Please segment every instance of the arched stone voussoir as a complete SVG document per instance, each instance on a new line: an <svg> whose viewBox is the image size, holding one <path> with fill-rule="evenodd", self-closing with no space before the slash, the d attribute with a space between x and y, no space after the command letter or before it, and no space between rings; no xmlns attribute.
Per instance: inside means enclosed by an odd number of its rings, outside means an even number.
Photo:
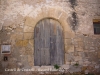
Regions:
<svg viewBox="0 0 100 75"><path fill-rule="evenodd" d="M49 8L48 13L49 15L47 16L51 17L55 17L53 18L58 19L59 17L62 13L62 9L58 8L59 9L55 8Z"/></svg>
<svg viewBox="0 0 100 75"><path fill-rule="evenodd" d="M35 23L35 19L31 17L27 16L26 18L25 16L25 26L27 26L34 27Z"/></svg>
<svg viewBox="0 0 100 75"><path fill-rule="evenodd" d="M36 14L35 16L33 12L29 14L29 16L25 17L25 25L30 26L34 28L38 21L42 19L43 18L43 14L42 11L38 13L37 12L37 17ZM32 15L30 15L30 14L31 14Z"/></svg>
<svg viewBox="0 0 100 75"><path fill-rule="evenodd" d="M42 9L43 17L49 17L57 19L59 19L60 15L61 17L62 12L64 12L61 7L57 6L53 7L54 6L50 6L41 8Z"/></svg>
<svg viewBox="0 0 100 75"><path fill-rule="evenodd" d="M26 17L25 27L26 25L31 26L32 26L33 29L28 30L33 32L34 31L34 27L36 26L39 21L45 18L52 18L59 21L63 29L64 34L64 38L67 38L66 35L67 37L67 33L69 37L68 38L72 38L75 36L75 32L71 29L67 22L67 18L68 18L67 14L63 9L62 11L61 7L59 7L55 6L55 7L50 6L46 7L47 6L39 8L42 10L36 14L38 15L35 15L34 17L34 11L33 12L29 14L30 16L30 14L33 15L33 16L29 17ZM26 30L26 28L23 29Z"/></svg>
<svg viewBox="0 0 100 75"><path fill-rule="evenodd" d="M25 33L26 32L31 33L29 32L34 32L34 28L29 26L24 26L24 28L23 32Z"/></svg>
<svg viewBox="0 0 100 75"><path fill-rule="evenodd" d="M40 8L42 9L41 13L42 12L43 17L48 17L49 13L48 11L48 7L45 6L45 7Z"/></svg>
<svg viewBox="0 0 100 75"><path fill-rule="evenodd" d="M67 13L66 14L63 10L61 14L58 19L58 20L61 24L64 32L64 38L74 38L75 34L75 33L68 24L67 19L68 18Z"/></svg>
<svg viewBox="0 0 100 75"><path fill-rule="evenodd" d="M70 31L71 32L67 31L65 32L64 33L64 39L70 39L75 37L75 33Z"/></svg>

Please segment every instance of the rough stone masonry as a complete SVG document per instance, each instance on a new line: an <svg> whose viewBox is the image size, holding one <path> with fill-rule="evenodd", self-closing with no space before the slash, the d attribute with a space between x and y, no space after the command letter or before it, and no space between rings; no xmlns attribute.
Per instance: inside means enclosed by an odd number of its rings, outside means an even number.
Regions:
<svg viewBox="0 0 100 75"><path fill-rule="evenodd" d="M100 0L0 0L0 50L1 52L1 46L6 44L10 44L11 46L11 53L8 55L2 54L0 53L0 75L32 75L32 72L9 72L11 71L5 72L5 68L11 69L16 68L33 68L36 70L35 71L40 68L43 69L50 68L48 67L53 68L52 66L34 66L34 29L38 22L43 19L46 18L52 18L60 22L61 26L62 25L64 37L65 59L65 64L61 66L70 70L70 72L75 72L79 71L84 70L84 72L88 70L89 72L91 71L100 72L100 33L99 35L95 35L94 33L93 24L93 19L100 19ZM76 68L72 66L78 63L80 67L76 69ZM4 61L4 56L6 56L8 57L8 61Z"/></svg>

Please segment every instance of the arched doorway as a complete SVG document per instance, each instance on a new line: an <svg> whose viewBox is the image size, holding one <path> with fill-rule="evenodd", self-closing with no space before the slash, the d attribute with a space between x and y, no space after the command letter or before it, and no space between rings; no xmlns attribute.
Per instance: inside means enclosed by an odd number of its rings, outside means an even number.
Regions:
<svg viewBox="0 0 100 75"><path fill-rule="evenodd" d="M63 30L59 22L53 19L44 19L40 21L39 21L36 26L34 30L34 49L35 47L34 52L34 65L36 66L40 66L45 65L43 66L53 65L57 64L60 65L64 64L64 43L63 34Z"/></svg>

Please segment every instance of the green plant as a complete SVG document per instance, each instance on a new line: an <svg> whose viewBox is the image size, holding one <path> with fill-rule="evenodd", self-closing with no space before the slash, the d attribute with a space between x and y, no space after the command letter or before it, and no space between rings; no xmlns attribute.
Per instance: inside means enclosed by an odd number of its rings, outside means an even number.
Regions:
<svg viewBox="0 0 100 75"><path fill-rule="evenodd" d="M55 64L54 67L55 69L59 69L61 67L59 65Z"/></svg>
<svg viewBox="0 0 100 75"><path fill-rule="evenodd" d="M77 63L75 63L74 66L79 66L79 64Z"/></svg>

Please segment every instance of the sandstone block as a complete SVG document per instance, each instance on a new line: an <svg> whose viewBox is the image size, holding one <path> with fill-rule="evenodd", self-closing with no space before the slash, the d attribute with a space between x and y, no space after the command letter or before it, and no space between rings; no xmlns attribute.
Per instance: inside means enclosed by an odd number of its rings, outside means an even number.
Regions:
<svg viewBox="0 0 100 75"><path fill-rule="evenodd" d="M79 61L83 59L82 58L81 56L75 56L74 59L75 61Z"/></svg>
<svg viewBox="0 0 100 75"><path fill-rule="evenodd" d="M33 65L34 61L34 57L32 55L28 55L28 61L30 66L33 66L34 64Z"/></svg>
<svg viewBox="0 0 100 75"><path fill-rule="evenodd" d="M78 47L74 49L76 49L76 51L83 51L83 48Z"/></svg>
<svg viewBox="0 0 100 75"><path fill-rule="evenodd" d="M16 43L17 46L27 46L27 45L29 41L27 40L18 40Z"/></svg>
<svg viewBox="0 0 100 75"><path fill-rule="evenodd" d="M24 33L24 39L33 39L34 35L34 33Z"/></svg>
<svg viewBox="0 0 100 75"><path fill-rule="evenodd" d="M82 48L83 48L83 42L78 42L79 47Z"/></svg>
<svg viewBox="0 0 100 75"><path fill-rule="evenodd" d="M70 39L66 39L64 41L66 46L67 45L71 45L72 44L72 40Z"/></svg>
<svg viewBox="0 0 100 75"><path fill-rule="evenodd" d="M24 32L34 32L34 28L29 26L24 26Z"/></svg>
<svg viewBox="0 0 100 75"><path fill-rule="evenodd" d="M25 20L26 18L25 23L25 25L28 26L34 27L34 19L31 17L26 17Z"/></svg>
<svg viewBox="0 0 100 75"><path fill-rule="evenodd" d="M69 45L65 47L68 47L64 49L67 51L68 52L74 52L74 45ZM66 50L66 49L67 49L68 50Z"/></svg>
<svg viewBox="0 0 100 75"><path fill-rule="evenodd" d="M82 38L78 37L79 38L74 38L74 41L78 42L82 42L84 40Z"/></svg>
<svg viewBox="0 0 100 75"><path fill-rule="evenodd" d="M66 31L65 33L64 31L64 38L66 39L70 39L74 37L76 35L70 32ZM67 30L67 28L64 29Z"/></svg>
<svg viewBox="0 0 100 75"><path fill-rule="evenodd" d="M34 46L34 39L30 39L29 42L29 43L33 48Z"/></svg>

